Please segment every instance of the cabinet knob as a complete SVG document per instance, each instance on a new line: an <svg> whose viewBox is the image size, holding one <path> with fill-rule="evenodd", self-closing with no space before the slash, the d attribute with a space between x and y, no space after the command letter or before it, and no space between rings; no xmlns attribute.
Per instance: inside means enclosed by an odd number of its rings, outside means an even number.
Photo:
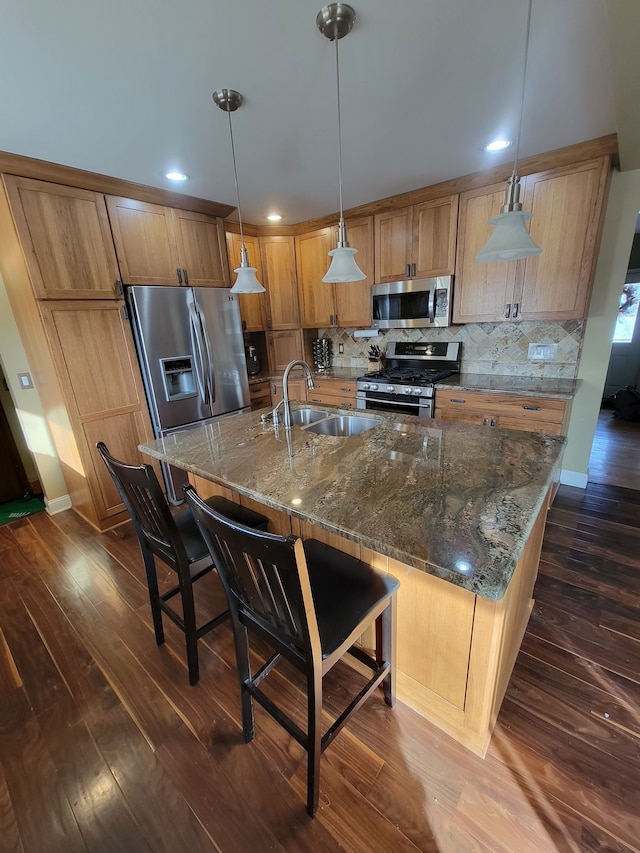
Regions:
<svg viewBox="0 0 640 853"><path fill-rule="evenodd" d="M496 426L496 422L495 418L492 418L490 423L491 427L495 427Z"/></svg>
<svg viewBox="0 0 640 853"><path fill-rule="evenodd" d="M489 424L489 420L488 418L484 418L483 423L484 426L488 426Z"/></svg>

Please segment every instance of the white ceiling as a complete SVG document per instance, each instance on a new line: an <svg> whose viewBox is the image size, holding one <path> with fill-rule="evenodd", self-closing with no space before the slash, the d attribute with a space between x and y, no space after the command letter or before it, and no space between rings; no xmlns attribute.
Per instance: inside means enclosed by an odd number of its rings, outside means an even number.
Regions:
<svg viewBox="0 0 640 853"><path fill-rule="evenodd" d="M316 30L315 19L323 0L59 0L3 0L0 63L0 149L159 187L175 189L162 175L173 166L192 176L182 188L187 194L236 205L227 118L210 99L214 89L229 87L241 91L247 102L232 116L244 219L260 224L271 208L281 211L285 225L334 212L338 206L335 47ZM482 146L497 134L516 135L528 0L352 0L359 18L351 34L340 42L344 186L344 208L512 161L513 148L496 156L485 153ZM521 153L522 157L616 132L612 63L605 0L534 0ZM616 6L631 0L607 0Z"/></svg>

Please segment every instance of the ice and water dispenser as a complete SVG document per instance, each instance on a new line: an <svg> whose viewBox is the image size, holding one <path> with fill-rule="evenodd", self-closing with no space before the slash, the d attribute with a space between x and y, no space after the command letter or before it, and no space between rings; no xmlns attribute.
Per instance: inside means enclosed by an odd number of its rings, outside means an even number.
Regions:
<svg viewBox="0 0 640 853"><path fill-rule="evenodd" d="M196 396L197 392L193 364L191 355L181 357L160 359L161 372L167 401L174 401Z"/></svg>

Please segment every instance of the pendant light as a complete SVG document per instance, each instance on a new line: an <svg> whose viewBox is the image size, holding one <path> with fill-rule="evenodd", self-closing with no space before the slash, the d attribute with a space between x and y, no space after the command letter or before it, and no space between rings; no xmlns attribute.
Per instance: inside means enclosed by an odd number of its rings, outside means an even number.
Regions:
<svg viewBox="0 0 640 853"><path fill-rule="evenodd" d="M219 108L226 112L228 116L237 203L237 207L240 231L241 249L241 255L240 266L233 271L237 274L237 279L231 289L231 293L239 293L244 294L265 292L265 289L256 278L256 269L250 265L244 239L237 172L231 116L244 102L243 96L237 91L230 89L222 89L214 92L212 96L214 101Z"/></svg>
<svg viewBox="0 0 640 853"><path fill-rule="evenodd" d="M520 199L520 179L517 172L523 113L532 5L532 0L529 0L526 34L519 127L516 143L515 160L513 170L505 191L505 201L501 208L500 214L490 219L489 223L495 229L484 247L475 258L476 261L494 262L504 260L515 260L535 256L543 250L533 241L524 223L532 217L529 212L523 211Z"/></svg>
<svg viewBox="0 0 640 853"><path fill-rule="evenodd" d="M331 264L322 281L326 283L337 283L363 281L367 276L358 266L354 257L358 250L349 247L343 215L342 176L341 120L340 109L340 83L338 42L351 31L356 19L355 9L345 3L333 3L322 8L316 18L316 24L321 33L331 41L335 40L338 126L338 162L339 184L339 220L337 246L328 253L331 258Z"/></svg>

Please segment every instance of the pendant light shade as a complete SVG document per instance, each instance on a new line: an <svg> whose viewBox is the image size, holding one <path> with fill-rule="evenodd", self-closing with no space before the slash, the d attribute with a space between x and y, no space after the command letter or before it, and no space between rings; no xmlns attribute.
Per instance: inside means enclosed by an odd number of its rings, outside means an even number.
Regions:
<svg viewBox="0 0 640 853"><path fill-rule="evenodd" d="M231 119L231 113L236 111L244 102L243 96L235 90L229 89L222 89L214 92L212 97L217 106L228 114L229 127L237 202L237 206L241 241L241 255L240 266L234 270L237 276L236 281L231 289L231 293L238 294L263 293L265 289L256 278L256 269L250 265L244 239L235 153L233 133Z"/></svg>
<svg viewBox="0 0 640 853"><path fill-rule="evenodd" d="M338 162L339 184L339 215L338 238L336 248L330 251L331 264L322 281L326 283L343 283L361 281L367 276L358 266L355 260L356 249L349 247L343 215L342 182L341 114L340 107L340 82L338 41L351 31L356 19L355 9L345 3L333 3L322 8L316 18L316 24L321 33L331 41L335 41L336 55L336 72L338 127Z"/></svg>
<svg viewBox="0 0 640 853"><path fill-rule="evenodd" d="M524 223L531 218L531 214L522 210L520 199L520 179L517 172L523 113L532 5L532 0L529 0L523 69L523 75L519 125L513 171L505 191L505 201L498 216L493 217L489 222L495 229L485 246L476 256L475 261L492 262L504 260L515 260L531 257L541 253L542 249L533 241Z"/></svg>

